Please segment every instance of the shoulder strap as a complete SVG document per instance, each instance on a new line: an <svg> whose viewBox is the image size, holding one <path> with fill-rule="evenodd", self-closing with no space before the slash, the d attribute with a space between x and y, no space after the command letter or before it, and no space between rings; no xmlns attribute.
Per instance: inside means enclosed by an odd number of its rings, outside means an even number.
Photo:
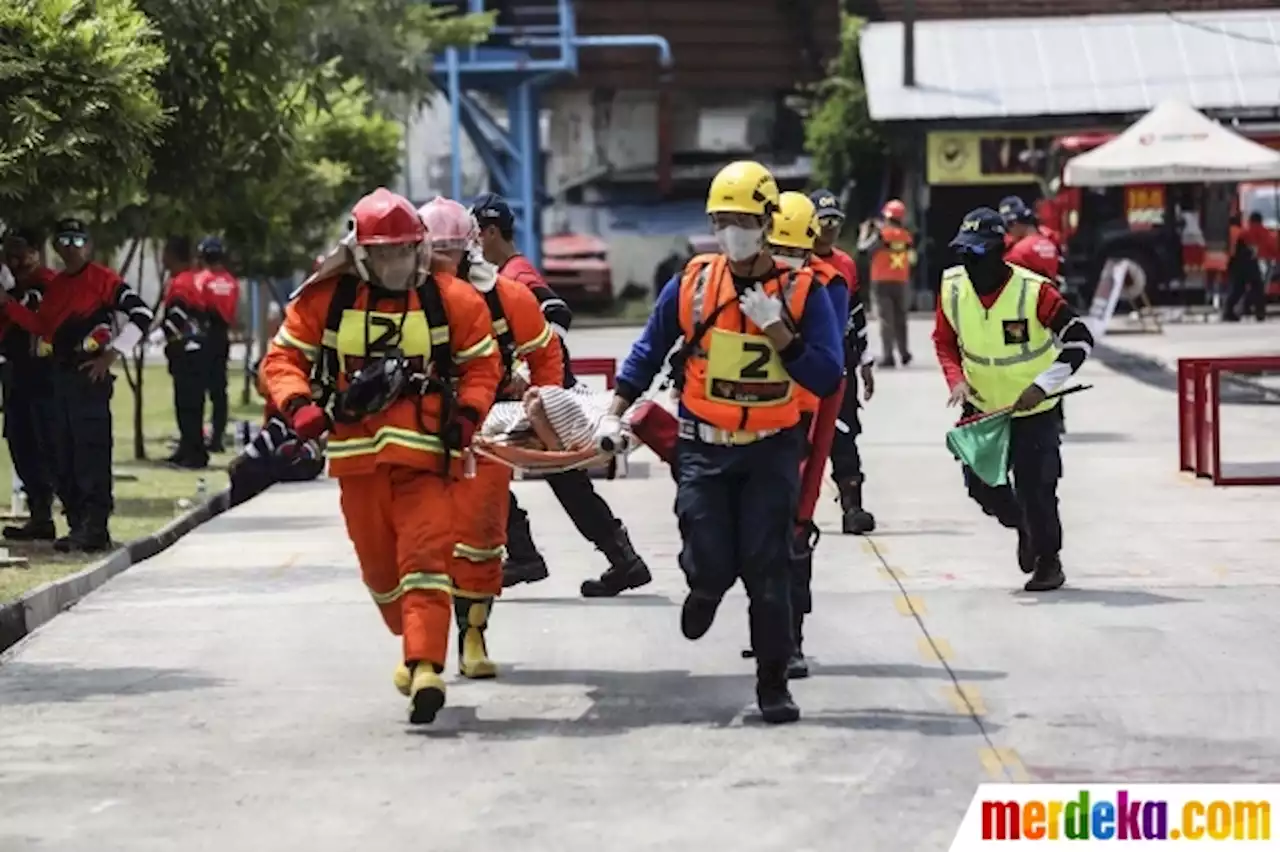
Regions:
<svg viewBox="0 0 1280 852"><path fill-rule="evenodd" d="M668 381L678 389L682 389L684 381L684 365L691 354L701 346L702 339L713 326L721 313L734 299L730 298L716 306L706 318L700 321L695 319L691 334L668 359L669 371ZM711 263L706 261L696 273L695 281L701 277L704 287L706 284L706 277L710 275ZM700 259L713 256L702 256Z"/></svg>
<svg viewBox="0 0 1280 852"><path fill-rule="evenodd" d="M510 373L514 362L516 346L514 336L504 310L499 293L499 289L496 285L483 295L489 309L504 369L504 377Z"/></svg>
<svg viewBox="0 0 1280 852"><path fill-rule="evenodd" d="M313 366L312 382L313 395L324 405L336 387L336 382L340 372L340 361L337 346L337 335L344 313L354 306L358 293L359 279L353 275L344 275L339 279L329 303L324 330L322 334L320 353Z"/></svg>
<svg viewBox="0 0 1280 852"><path fill-rule="evenodd" d="M431 361L436 370L437 377L443 382L451 381L454 375L454 363L451 350L448 318L438 286L433 278L428 278L417 290L420 307L427 319L431 341Z"/></svg>

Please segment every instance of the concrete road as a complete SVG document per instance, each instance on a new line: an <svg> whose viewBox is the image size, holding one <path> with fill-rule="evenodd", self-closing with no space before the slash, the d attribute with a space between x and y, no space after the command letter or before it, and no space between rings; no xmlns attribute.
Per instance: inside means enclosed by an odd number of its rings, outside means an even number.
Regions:
<svg viewBox="0 0 1280 852"><path fill-rule="evenodd" d="M878 395L865 414L869 502L881 526L870 539L839 536L835 504L824 498L809 640L815 676L794 686L805 717L799 725L769 728L754 721L752 665L738 656L747 634L743 594L735 590L708 637L691 644L678 635L678 608L683 596L670 478L656 466L649 477L600 484L655 572L653 585L611 601L582 601L576 587L604 563L577 535L543 483L516 484L554 573L546 583L513 589L497 607L490 645L504 669L495 683L452 682L448 706L431 729L410 730L389 678L398 653L358 580L331 482L279 488L201 528L160 557L129 571L31 637L0 662L0 850L342 852L354 849L491 850L845 850L903 852L946 849L977 783L995 780L1263 781L1280 773L1280 662L1274 649L1280 488L1213 489L1177 474L1173 394L1090 364L1084 376L1096 389L1069 399L1063 497L1069 586L1053 595L1023 594L1011 536L970 505L941 437L950 420L924 325L914 325L916 364L880 374ZM635 332L618 329L576 334L574 355L622 355ZM1242 440L1275 444L1280 418L1245 422Z"/></svg>

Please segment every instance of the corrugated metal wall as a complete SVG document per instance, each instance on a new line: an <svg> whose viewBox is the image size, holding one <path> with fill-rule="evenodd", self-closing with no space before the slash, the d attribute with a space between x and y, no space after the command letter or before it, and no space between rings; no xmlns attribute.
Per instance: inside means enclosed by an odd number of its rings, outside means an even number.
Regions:
<svg viewBox="0 0 1280 852"><path fill-rule="evenodd" d="M1110 14L1131 14L1173 12L1207 12L1229 10L1276 9L1277 0L916 0L917 19L955 19L1010 18ZM905 0L848 0L846 7L850 13L876 21L902 21Z"/></svg>
<svg viewBox="0 0 1280 852"><path fill-rule="evenodd" d="M671 84L680 89L719 89L731 94L747 90L786 91L821 77L825 61L833 55L837 46L839 3L835 0L577 0L577 29L581 35L655 34L663 36L671 43L674 60ZM659 70L654 49L589 49L580 54L580 76L563 84L580 88L648 89L658 86Z"/></svg>

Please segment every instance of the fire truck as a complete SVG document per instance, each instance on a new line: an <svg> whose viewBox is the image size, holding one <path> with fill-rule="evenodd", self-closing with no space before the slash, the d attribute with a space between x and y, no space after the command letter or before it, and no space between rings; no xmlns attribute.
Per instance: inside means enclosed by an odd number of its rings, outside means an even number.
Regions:
<svg viewBox="0 0 1280 852"><path fill-rule="evenodd" d="M1149 184L1099 188L1065 186L1062 176L1067 161L1113 140L1117 134L1109 132L1091 132L1055 138L1043 160L1042 197L1036 204L1040 222L1058 235L1063 259L1064 289L1080 303L1088 304L1102 268L1108 259L1128 258L1143 267L1147 296L1156 303L1204 303L1206 283L1219 279L1226 267L1227 222L1230 216L1261 212L1268 228L1275 232L1280 226L1280 182L1214 186ZM1280 151L1280 135L1245 133L1256 141ZM1280 296L1280 279L1271 280L1267 294ZM1272 263L1272 276L1280 274L1280 264ZM1125 292L1126 301L1138 294Z"/></svg>

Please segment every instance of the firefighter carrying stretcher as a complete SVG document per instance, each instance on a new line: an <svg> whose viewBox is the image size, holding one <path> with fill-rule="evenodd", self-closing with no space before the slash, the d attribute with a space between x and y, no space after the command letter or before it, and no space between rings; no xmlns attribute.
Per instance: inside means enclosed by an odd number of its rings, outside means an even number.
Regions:
<svg viewBox="0 0 1280 852"><path fill-rule="evenodd" d="M455 582L453 552L458 512L468 511L457 498L462 453L497 395L502 369L487 305L471 284L439 269L428 274L426 232L416 209L405 199L381 187L355 204L350 223L349 246L358 274L328 275L307 283L288 306L283 324L260 366L270 403L282 412L299 438L310 441L332 428L328 449L331 475L339 479L342 512L367 586L391 633L402 637L401 671L407 673L410 723L431 723L445 702L444 668L448 647ZM482 629L484 619L467 613L467 623Z"/></svg>

